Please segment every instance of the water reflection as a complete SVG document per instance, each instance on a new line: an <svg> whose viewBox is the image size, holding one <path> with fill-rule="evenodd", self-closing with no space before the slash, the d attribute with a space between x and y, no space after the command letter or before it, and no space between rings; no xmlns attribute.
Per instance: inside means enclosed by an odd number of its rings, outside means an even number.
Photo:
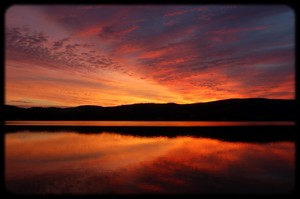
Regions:
<svg viewBox="0 0 300 199"><path fill-rule="evenodd" d="M104 132L96 134L80 134L73 132L63 132L57 133L21 131L16 133L6 133L5 138L5 174L6 186L9 191L15 193L140 193L281 193L289 192L293 188L294 180L295 143L288 141L271 142L267 143L226 142L217 139L187 136L167 137L163 136L149 137L139 137L132 135L123 135L111 132Z"/></svg>
<svg viewBox="0 0 300 199"><path fill-rule="evenodd" d="M270 126L268 125L277 126L291 126L295 125L295 121L5 121L5 125L10 125L19 126L17 125L26 126L118 126L123 127L127 126L136 127L150 127L154 126L158 127L160 126L175 127L181 127L185 126L191 127L196 126L194 127L201 126Z"/></svg>

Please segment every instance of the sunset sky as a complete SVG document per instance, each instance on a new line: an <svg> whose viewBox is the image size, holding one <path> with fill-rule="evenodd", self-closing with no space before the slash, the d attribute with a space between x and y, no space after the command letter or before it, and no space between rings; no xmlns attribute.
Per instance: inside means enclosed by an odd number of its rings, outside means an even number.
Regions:
<svg viewBox="0 0 300 199"><path fill-rule="evenodd" d="M86 105L112 106L137 103L167 103L172 102L181 104L210 101L231 98L262 98L295 99L295 14L291 8L283 5L160 5L67 5L43 5L39 6L27 5L15 5L8 8L5 15L5 104L16 105L21 107L46 106L64 107Z"/></svg>

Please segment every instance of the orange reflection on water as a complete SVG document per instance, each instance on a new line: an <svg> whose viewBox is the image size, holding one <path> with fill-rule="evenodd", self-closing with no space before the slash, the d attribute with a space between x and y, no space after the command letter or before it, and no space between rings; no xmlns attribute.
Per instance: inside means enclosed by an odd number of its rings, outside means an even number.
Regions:
<svg viewBox="0 0 300 199"><path fill-rule="evenodd" d="M124 136L117 134L110 134L106 133L98 134L57 133L41 133L41 134L26 132L19 134L10 134L6 135L6 154L7 174L12 173L21 172L15 175L32 175L23 171L28 171L36 173L41 173L55 168L68 169L82 167L83 163L85 170L91 169L95 170L102 169L114 170L132 164L136 164L160 155L176 145L177 140L170 141L166 138L160 137L153 139L142 138L131 136Z"/></svg>
<svg viewBox="0 0 300 199"><path fill-rule="evenodd" d="M24 131L5 135L5 178L8 191L19 193L27 192L32 193L141 193L149 192L168 193L200 193L252 191L257 192L270 191L286 192L291 189L293 184L295 146L294 142L258 143L227 142L208 138L180 136L172 138L164 137L139 137L112 133L82 134L68 132L51 133L45 132L35 133Z"/></svg>

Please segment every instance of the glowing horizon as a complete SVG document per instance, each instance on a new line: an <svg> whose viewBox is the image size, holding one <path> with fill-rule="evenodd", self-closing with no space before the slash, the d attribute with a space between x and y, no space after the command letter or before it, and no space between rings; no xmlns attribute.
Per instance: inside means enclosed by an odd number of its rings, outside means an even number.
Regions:
<svg viewBox="0 0 300 199"><path fill-rule="evenodd" d="M256 98L295 99L295 22L293 10L286 6L262 5L168 5L164 6L144 5L137 6L105 5L86 6L80 5L35 5L16 5L8 8L5 17L5 104L23 107L45 106L66 107L85 105L112 106L141 103L169 103L186 104L219 100L231 98Z"/></svg>

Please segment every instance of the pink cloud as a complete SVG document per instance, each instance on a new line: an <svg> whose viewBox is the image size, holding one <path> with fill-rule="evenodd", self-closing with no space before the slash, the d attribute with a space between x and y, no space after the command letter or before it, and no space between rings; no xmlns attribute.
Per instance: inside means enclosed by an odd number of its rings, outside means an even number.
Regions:
<svg viewBox="0 0 300 199"><path fill-rule="evenodd" d="M118 32L119 35L124 35L132 32L138 28L138 26L132 26L130 27L126 28L128 29L124 29Z"/></svg>
<svg viewBox="0 0 300 199"><path fill-rule="evenodd" d="M200 12L209 10L208 9L208 7L198 7L194 8L186 10L176 10L167 12L164 16L165 17L172 17L182 15L186 13L192 12L195 11Z"/></svg>
<svg viewBox="0 0 300 199"><path fill-rule="evenodd" d="M100 33L103 27L100 25L95 25L97 26L93 26L82 30L77 33L77 35L83 37L87 37L96 35Z"/></svg>
<svg viewBox="0 0 300 199"><path fill-rule="evenodd" d="M167 17L171 17L180 15L184 14L188 12L190 12L190 10L180 10L182 11L178 10L180 11L172 11L168 12L163 16Z"/></svg>
<svg viewBox="0 0 300 199"><path fill-rule="evenodd" d="M262 30L272 27L269 25L265 25L265 26L249 27L250 28L244 27L232 28L216 30L216 31L209 32L209 34L221 35L234 34L242 32L254 31L258 30Z"/></svg>
<svg viewBox="0 0 300 199"><path fill-rule="evenodd" d="M74 10L70 6L44 8L17 9L8 13L7 21L9 26L6 30L6 59L9 63L18 62L17 67L33 64L41 66L41 70L48 69L54 69L58 72L71 71L85 75L109 73L113 74L118 73L123 81L127 80L123 75L138 79L142 79L161 86L158 90L164 88L171 91L170 96L175 96L181 99L190 102L228 97L261 95L268 96L293 96L294 89L292 79L284 79L289 83L285 85L281 77L295 72L293 68L294 52L292 26L292 22L280 17L283 12L289 13L279 8L274 10L263 8L255 9L230 9L226 6L205 6L169 7L143 6L139 7L121 6L103 6L98 11L96 7L78 7ZM124 93L122 102L129 102L125 97L132 99L132 92ZM269 18L274 16L280 21L272 21L272 25L264 25ZM137 96L131 102L145 99L150 96L144 93L146 97ZM137 81L127 87L142 83ZM12 100L22 100L20 95ZM111 100L109 95L106 99L108 104ZM273 93L263 95L266 90ZM214 73L214 78L208 75ZM166 102L172 98L165 98ZM21 90L23 82L19 85ZM283 89L278 88L281 84ZM9 65L7 71L11 70ZM116 81L121 80L116 77Z"/></svg>

